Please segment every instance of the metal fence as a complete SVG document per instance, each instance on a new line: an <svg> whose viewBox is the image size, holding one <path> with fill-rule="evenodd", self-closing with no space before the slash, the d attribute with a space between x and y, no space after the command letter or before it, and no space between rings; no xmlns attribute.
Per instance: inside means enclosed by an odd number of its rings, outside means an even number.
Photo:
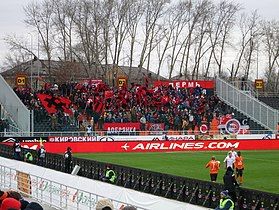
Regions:
<svg viewBox="0 0 279 210"><path fill-rule="evenodd" d="M159 196L180 201L210 208L214 208L218 205L220 192L225 188L222 184L181 177L139 169L111 164L117 175L116 185ZM261 208L274 210L278 208L279 200L279 195L241 188L238 188L238 199L236 203L236 209L259 209ZM78 175L92 179L99 180L104 175L107 164L101 162L85 159L77 158L73 158L73 165L78 165L81 167ZM60 171L64 171L64 163L63 156L58 154L52 154L48 153L44 163L45 167ZM9 158L13 158L13 152L11 147L6 145L0 145L0 155ZM36 164L36 157L33 163Z"/></svg>
<svg viewBox="0 0 279 210"><path fill-rule="evenodd" d="M105 197L97 194L88 192L80 189L71 187L62 183L55 182L49 179L44 178L31 174L22 173L16 170L9 167L0 165L0 178L1 188L5 188L14 190L19 192L23 195L30 197L40 202L48 205L57 209L66 210L64 209L71 210L94 210L98 200L105 198ZM130 204L124 202L111 199L115 206L128 205ZM144 210L146 209L136 206L138 210ZM30 186L26 184L30 182ZM31 185L32 187L32 194L31 191Z"/></svg>
<svg viewBox="0 0 279 210"><path fill-rule="evenodd" d="M22 131L29 132L30 130L30 112L27 108L17 96L15 93L2 76L0 74L0 103L3 107L9 114L11 118L18 126Z"/></svg>
<svg viewBox="0 0 279 210"><path fill-rule="evenodd" d="M125 132L125 134L117 133L111 134L106 131L94 131L89 135L92 136L148 136L153 135L155 136L167 134L167 135L207 135L200 132L198 133L189 133L186 131L171 131L171 134L167 131L137 131ZM52 136L88 136L88 134L84 131L71 131L67 132L32 132L30 136L30 132L0 132L0 136L5 137L11 137L18 136L20 137L35 136L47 137ZM249 130L250 134L266 134L268 133L273 134L277 134L277 130ZM214 131L212 129L212 133L219 135L219 134L223 135L227 135L225 134L220 132L220 130Z"/></svg>
<svg viewBox="0 0 279 210"><path fill-rule="evenodd" d="M219 98L234 108L238 109L239 111L248 116L253 120L263 126L271 130L275 130L278 122L279 122L279 112L256 99L256 98L249 94L248 94L244 91L239 90L239 89L225 81L219 78L216 78L216 92Z"/></svg>

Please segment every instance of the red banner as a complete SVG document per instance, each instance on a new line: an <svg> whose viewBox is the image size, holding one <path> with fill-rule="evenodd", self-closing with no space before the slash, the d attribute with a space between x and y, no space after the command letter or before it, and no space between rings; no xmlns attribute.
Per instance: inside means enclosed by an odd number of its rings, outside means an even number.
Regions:
<svg viewBox="0 0 279 210"><path fill-rule="evenodd" d="M279 140L219 140L211 141L206 141L144 141L134 141L101 142L70 142L52 143L48 142L44 143L47 152L56 153L64 153L67 147L71 147L74 153L89 153L104 152L102 153L111 152L159 152L200 151L214 151L218 150L229 151L233 146L237 150L279 150ZM30 143L28 142L22 142L21 145L27 148L38 149L40 144L39 142ZM10 143L4 143L7 144L13 145Z"/></svg>
<svg viewBox="0 0 279 210"><path fill-rule="evenodd" d="M104 130L109 131L106 133L111 134L127 134L131 132L139 131L140 129L140 123L136 122L138 123L104 123Z"/></svg>
<svg viewBox="0 0 279 210"><path fill-rule="evenodd" d="M211 80L176 80L174 81L154 81L154 87L164 86L168 86L170 85L177 88L195 88L198 84L201 88L210 89L214 89L215 85L215 82Z"/></svg>

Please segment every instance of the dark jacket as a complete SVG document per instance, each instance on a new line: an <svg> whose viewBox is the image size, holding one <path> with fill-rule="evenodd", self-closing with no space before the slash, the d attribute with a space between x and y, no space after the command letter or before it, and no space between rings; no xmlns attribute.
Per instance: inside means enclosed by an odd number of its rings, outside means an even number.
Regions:
<svg viewBox="0 0 279 210"><path fill-rule="evenodd" d="M236 190L236 186L237 188L238 184L235 178L235 176L233 172L234 171L227 170L224 176L223 177L224 184L225 186L225 190L228 190L230 192L235 192Z"/></svg>

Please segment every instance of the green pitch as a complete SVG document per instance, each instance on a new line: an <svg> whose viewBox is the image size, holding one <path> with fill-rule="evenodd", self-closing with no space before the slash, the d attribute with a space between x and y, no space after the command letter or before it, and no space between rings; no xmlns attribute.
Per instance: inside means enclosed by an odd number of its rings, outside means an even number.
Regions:
<svg viewBox="0 0 279 210"><path fill-rule="evenodd" d="M156 153L114 153L76 154L73 156L97 160L103 162L133 167L164 173L209 181L209 170L204 167L209 160L213 154L221 163L221 169L218 176L217 181L222 183L222 178L224 174L224 165L223 161L227 153L225 151L215 152L204 152ZM243 187L263 191L275 193L279 194L279 151L242 151L242 155L244 159L245 166L244 175L244 182Z"/></svg>

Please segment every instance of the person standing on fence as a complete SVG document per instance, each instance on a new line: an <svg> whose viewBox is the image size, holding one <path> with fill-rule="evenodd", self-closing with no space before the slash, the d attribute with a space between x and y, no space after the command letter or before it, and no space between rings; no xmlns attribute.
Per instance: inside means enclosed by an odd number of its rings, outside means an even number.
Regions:
<svg viewBox="0 0 279 210"><path fill-rule="evenodd" d="M13 145L14 155L14 159L19 160L21 160L21 145L19 140L16 140Z"/></svg>
<svg viewBox="0 0 279 210"><path fill-rule="evenodd" d="M212 182L216 182L218 174L218 172L220 168L220 161L217 161L215 157L216 156L212 156L211 160L207 163L205 167L210 169L210 177Z"/></svg>
<svg viewBox="0 0 279 210"><path fill-rule="evenodd" d="M65 172L67 173L71 173L72 163L72 149L69 147L67 147L67 149L64 154L65 168Z"/></svg>
<svg viewBox="0 0 279 210"><path fill-rule="evenodd" d="M46 151L44 147L44 145L41 145L39 150L38 151L37 156L38 154L38 165L40 166L44 166L45 165Z"/></svg>
<svg viewBox="0 0 279 210"><path fill-rule="evenodd" d="M237 152L238 156L237 155L234 165L235 163L236 174L236 178L238 181L238 182L240 185L243 184L243 175L244 165L244 161L240 151Z"/></svg>

